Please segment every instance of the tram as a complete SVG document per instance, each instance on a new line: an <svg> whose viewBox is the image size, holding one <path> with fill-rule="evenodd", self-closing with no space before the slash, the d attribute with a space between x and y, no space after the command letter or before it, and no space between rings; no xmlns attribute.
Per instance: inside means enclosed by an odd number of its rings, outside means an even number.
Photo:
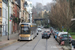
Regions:
<svg viewBox="0 0 75 50"><path fill-rule="evenodd" d="M32 23L20 23L19 27L20 25L19 36L18 40L32 40L38 35L37 31L37 27L36 24Z"/></svg>

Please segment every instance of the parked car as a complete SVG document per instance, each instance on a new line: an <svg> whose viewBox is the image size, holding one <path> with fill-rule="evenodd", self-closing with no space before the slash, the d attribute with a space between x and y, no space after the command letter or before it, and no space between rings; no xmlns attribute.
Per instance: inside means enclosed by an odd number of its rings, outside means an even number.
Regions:
<svg viewBox="0 0 75 50"><path fill-rule="evenodd" d="M45 27L41 26L42 29Z"/></svg>
<svg viewBox="0 0 75 50"><path fill-rule="evenodd" d="M39 26L37 27L43 29L45 27L41 26Z"/></svg>
<svg viewBox="0 0 75 50"><path fill-rule="evenodd" d="M45 31L42 33L42 38L49 38L50 37L50 33L49 33Z"/></svg>
<svg viewBox="0 0 75 50"><path fill-rule="evenodd" d="M37 31L40 32L43 30L41 28L37 28Z"/></svg>
<svg viewBox="0 0 75 50"><path fill-rule="evenodd" d="M71 44L72 40L72 39L71 35L65 34L64 34L60 35L60 37L59 43L60 45L62 41L68 41L69 39L69 44Z"/></svg>
<svg viewBox="0 0 75 50"><path fill-rule="evenodd" d="M57 41L60 42L60 38L61 40L60 36L63 34L68 34L68 32L59 32L57 35ZM59 44L60 44L61 43L59 43Z"/></svg>
<svg viewBox="0 0 75 50"><path fill-rule="evenodd" d="M72 40L72 50L75 50L75 40Z"/></svg>
<svg viewBox="0 0 75 50"><path fill-rule="evenodd" d="M46 31L49 35L50 37L51 33L50 31Z"/></svg>
<svg viewBox="0 0 75 50"><path fill-rule="evenodd" d="M57 40L57 36L59 32L56 32L54 36L55 40Z"/></svg>

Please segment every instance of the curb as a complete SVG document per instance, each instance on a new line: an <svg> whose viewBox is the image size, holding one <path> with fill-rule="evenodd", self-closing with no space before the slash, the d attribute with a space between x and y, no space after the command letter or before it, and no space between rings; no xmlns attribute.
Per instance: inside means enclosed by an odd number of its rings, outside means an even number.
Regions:
<svg viewBox="0 0 75 50"><path fill-rule="evenodd" d="M0 48L2 48L12 44L17 42L17 40L14 40L14 41L1 45Z"/></svg>
<svg viewBox="0 0 75 50"><path fill-rule="evenodd" d="M62 49L65 50L72 50L66 46L62 46Z"/></svg>

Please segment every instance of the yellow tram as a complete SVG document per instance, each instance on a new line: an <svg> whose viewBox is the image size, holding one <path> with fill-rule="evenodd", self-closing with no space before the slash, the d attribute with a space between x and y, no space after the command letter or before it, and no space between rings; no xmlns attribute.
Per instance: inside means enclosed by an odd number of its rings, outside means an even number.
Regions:
<svg viewBox="0 0 75 50"><path fill-rule="evenodd" d="M33 40L34 38L35 37L36 37L38 33L37 32L37 28L36 24L32 23L21 23L20 26L19 39L17 40Z"/></svg>

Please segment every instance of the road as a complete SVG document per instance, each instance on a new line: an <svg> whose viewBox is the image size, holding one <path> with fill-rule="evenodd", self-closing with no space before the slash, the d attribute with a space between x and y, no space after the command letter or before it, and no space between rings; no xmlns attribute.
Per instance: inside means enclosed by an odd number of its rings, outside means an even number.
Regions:
<svg viewBox="0 0 75 50"><path fill-rule="evenodd" d="M41 36L42 32L39 33L39 34L34 40L30 41L19 41L11 45L1 49L2 50L62 50L61 47L60 45L59 47L59 45L53 37L51 34L51 37L48 39L42 39ZM50 30L48 29L43 29L43 31L46 30Z"/></svg>

